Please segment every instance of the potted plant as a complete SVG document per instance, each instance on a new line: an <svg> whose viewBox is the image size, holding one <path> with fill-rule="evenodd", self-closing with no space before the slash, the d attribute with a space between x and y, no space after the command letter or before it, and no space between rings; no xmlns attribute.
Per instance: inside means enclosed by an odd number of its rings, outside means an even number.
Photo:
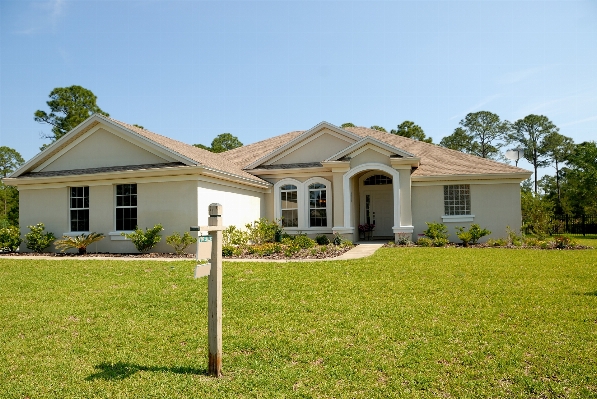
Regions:
<svg viewBox="0 0 597 399"><path fill-rule="evenodd" d="M372 233L375 227L375 224L364 223L366 224L361 224L358 226L359 232L363 234L362 235L365 240L371 240L372 238Z"/></svg>

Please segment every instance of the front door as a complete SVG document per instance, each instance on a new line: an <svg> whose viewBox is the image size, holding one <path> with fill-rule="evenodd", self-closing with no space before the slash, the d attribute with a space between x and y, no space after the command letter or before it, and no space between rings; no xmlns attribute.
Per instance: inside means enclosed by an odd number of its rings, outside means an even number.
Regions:
<svg viewBox="0 0 597 399"><path fill-rule="evenodd" d="M362 191L361 200L361 223L375 224L375 228L373 231L373 238L393 238L393 228L394 213L392 185L384 185L382 186L365 186Z"/></svg>

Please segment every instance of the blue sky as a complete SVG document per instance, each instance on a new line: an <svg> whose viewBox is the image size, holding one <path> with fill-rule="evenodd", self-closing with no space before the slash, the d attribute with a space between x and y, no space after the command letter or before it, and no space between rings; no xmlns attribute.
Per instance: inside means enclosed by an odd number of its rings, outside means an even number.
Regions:
<svg viewBox="0 0 597 399"><path fill-rule="evenodd" d="M48 110L46 103L52 88L80 85L96 93L99 106L115 118L191 144L209 144L216 135L229 131L246 144L291 131L309 129L323 120L339 125L348 121L360 126L380 125L390 130L405 120L415 121L436 143L453 132L465 114L486 109L512 122L531 113L545 115L576 142L597 140L597 1L242 1L0 1L0 145L17 149L28 160L45 141L39 135L50 133L50 127L33 121L36 109Z"/></svg>

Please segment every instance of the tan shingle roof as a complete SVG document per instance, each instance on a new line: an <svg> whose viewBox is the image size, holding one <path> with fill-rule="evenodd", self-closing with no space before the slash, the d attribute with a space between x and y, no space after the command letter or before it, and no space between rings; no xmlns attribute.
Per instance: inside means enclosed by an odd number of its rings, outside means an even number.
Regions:
<svg viewBox="0 0 597 399"><path fill-rule="evenodd" d="M527 173L527 170L491 160L449 149L443 147L372 129L361 127L350 127L344 129L361 137L372 137L393 146L413 154L421 159L419 168L413 173L413 177L488 174L498 174ZM295 131L232 150L224 153L228 157L235 162L244 167L252 163L286 144L304 132L302 131Z"/></svg>
<svg viewBox="0 0 597 399"><path fill-rule="evenodd" d="M265 181L243 170L237 163L231 162L227 157L222 154L218 154L163 136L111 118L108 119L146 138L171 150L204 166L235 175L255 181L265 183Z"/></svg>

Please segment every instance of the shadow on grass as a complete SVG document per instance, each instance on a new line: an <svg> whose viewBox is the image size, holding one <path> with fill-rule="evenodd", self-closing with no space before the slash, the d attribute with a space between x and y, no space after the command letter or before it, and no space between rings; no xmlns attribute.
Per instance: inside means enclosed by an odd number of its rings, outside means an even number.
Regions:
<svg viewBox="0 0 597 399"><path fill-rule="evenodd" d="M583 293L583 295L588 296L597 296L597 291L593 291L591 292L587 292Z"/></svg>
<svg viewBox="0 0 597 399"><path fill-rule="evenodd" d="M171 373L180 374L203 375L207 375L207 369L203 368L199 369L190 367L167 367L145 366L122 362L115 363L102 363L94 367L98 371L85 379L89 381L100 379L107 380L122 380L131 376L140 371L145 371Z"/></svg>

